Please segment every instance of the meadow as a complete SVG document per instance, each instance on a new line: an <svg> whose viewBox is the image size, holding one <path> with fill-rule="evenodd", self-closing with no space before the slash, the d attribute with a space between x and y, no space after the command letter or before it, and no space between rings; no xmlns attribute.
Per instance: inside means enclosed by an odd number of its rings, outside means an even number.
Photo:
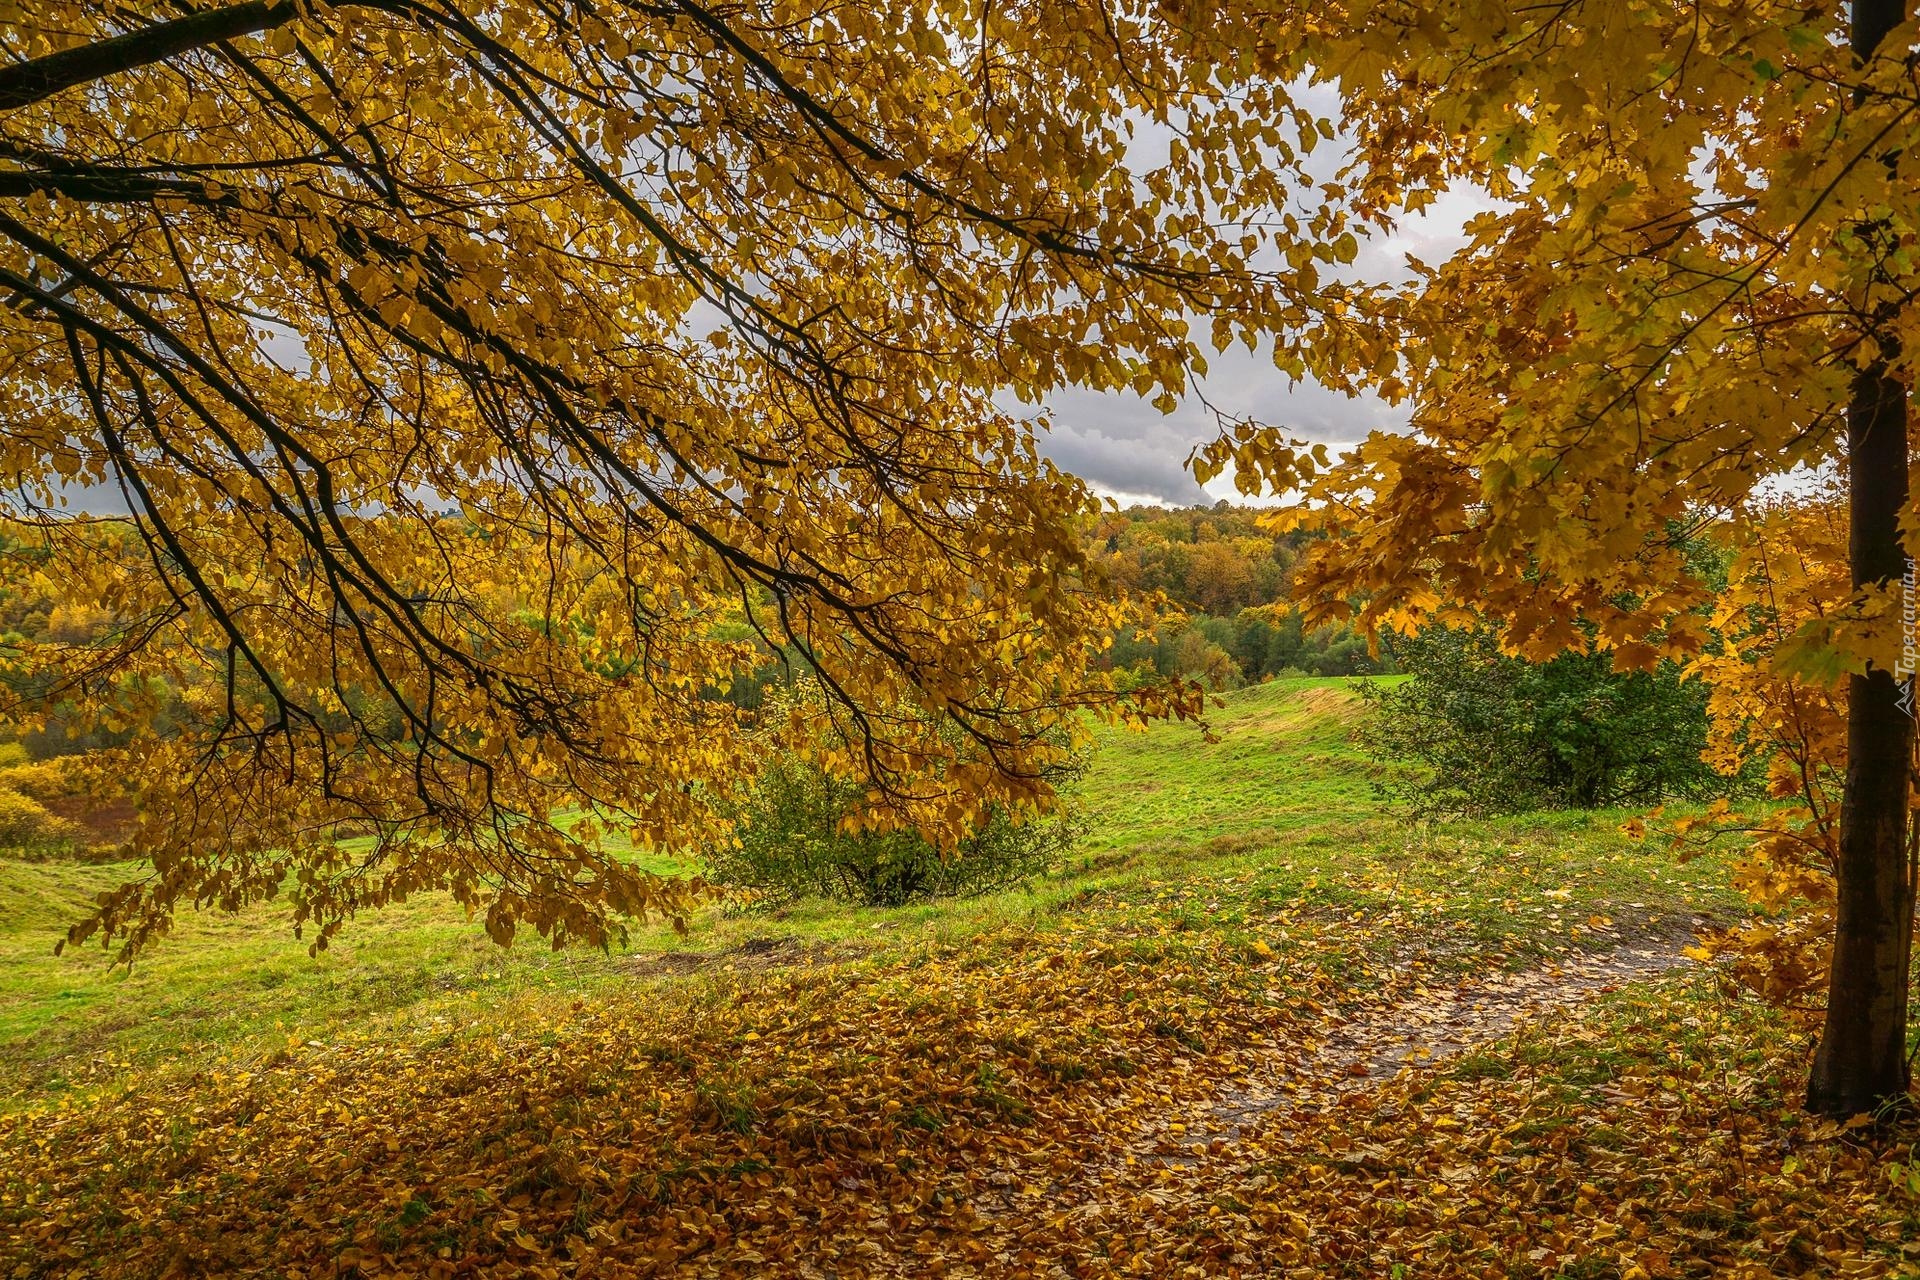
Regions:
<svg viewBox="0 0 1920 1280"><path fill-rule="evenodd" d="M51 950L93 894L140 872L134 864L0 860L0 1078L14 1103L117 1072L259 1051L379 1024L401 1034L471 1010L604 989L730 965L760 968L784 955L873 960L926 941L952 942L1008 926L1048 933L1066 920L1139 913L1236 938L1264 914L1284 907L1363 926L1375 950L1434 945L1463 964L1490 951L1515 964L1559 945L1602 945L1622 932L1671 928L1694 912L1735 909L1717 865L1673 866L1618 834L1626 813L1571 814L1415 829L1382 810L1349 730L1355 700L1345 679L1292 679L1225 694L1205 722L1103 734L1081 795L1089 830L1070 862L1048 880L981 898L892 909L859 909L815 901L771 916L710 911L685 935L642 925L622 951L547 950L536 941L503 951L447 902L426 896L358 920L328 952L310 958L283 908L192 915L130 969L111 969L98 949ZM664 858L653 864L668 874L688 867Z"/></svg>

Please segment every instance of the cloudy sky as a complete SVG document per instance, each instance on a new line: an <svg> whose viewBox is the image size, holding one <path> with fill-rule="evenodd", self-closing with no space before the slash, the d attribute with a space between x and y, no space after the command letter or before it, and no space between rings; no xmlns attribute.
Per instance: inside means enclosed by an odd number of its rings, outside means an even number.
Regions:
<svg viewBox="0 0 1920 1280"><path fill-rule="evenodd" d="M1042 451L1058 465L1084 478L1101 494L1121 501L1188 505L1226 498L1244 502L1227 474L1201 489L1183 464L1193 447L1218 435L1214 418L1198 396L1187 396L1172 415L1162 415L1148 401L1129 394L1074 391L1050 401L1055 430L1043 440ZM1286 429L1293 436L1335 447L1356 443L1372 431L1404 428L1406 411L1370 398L1350 399L1314 383L1295 384L1272 365L1269 351L1251 353L1240 345L1209 359L1210 371L1200 390L1220 410ZM1370 281L1405 278L1405 258L1410 254L1431 263L1445 259L1461 242L1460 228L1466 219L1490 206L1486 199L1469 193L1445 196L1422 216L1406 219L1393 235L1365 241L1351 274Z"/></svg>

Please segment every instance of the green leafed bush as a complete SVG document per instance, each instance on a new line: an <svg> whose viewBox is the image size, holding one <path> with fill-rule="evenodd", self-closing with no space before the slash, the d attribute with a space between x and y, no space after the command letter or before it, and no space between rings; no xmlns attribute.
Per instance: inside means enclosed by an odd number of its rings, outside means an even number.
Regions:
<svg viewBox="0 0 1920 1280"><path fill-rule="evenodd" d="M1474 816L1554 808L1593 808L1653 804L1669 798L1697 798L1725 792L1731 784L1701 759L1707 736L1707 688L1698 681L1684 681L1670 663L1652 672L1616 673L1607 654L1567 654L1546 663L1532 663L1501 653L1491 631L1432 628L1395 644L1395 657L1412 678L1394 686L1367 683L1361 690L1372 712L1360 733L1361 744L1382 764L1382 789L1424 816L1451 814Z"/></svg>
<svg viewBox="0 0 1920 1280"><path fill-rule="evenodd" d="M848 830L848 821L864 809L864 784L830 776L813 763L785 754L764 768L755 787L730 801L729 814L735 825L735 841L706 857L707 878L734 891L740 904L766 910L809 895L867 906L895 906L938 898L975 896L1046 873L1073 844L1080 827L1072 813L1017 817L999 807L959 848L947 854L913 830ZM1072 781L1081 772L1078 764L1060 767L1052 780L1056 788Z"/></svg>

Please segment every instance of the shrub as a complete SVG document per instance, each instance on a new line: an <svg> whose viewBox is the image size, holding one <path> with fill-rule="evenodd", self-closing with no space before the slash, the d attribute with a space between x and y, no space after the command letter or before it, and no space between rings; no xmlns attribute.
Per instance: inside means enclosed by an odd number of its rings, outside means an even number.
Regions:
<svg viewBox="0 0 1920 1280"><path fill-rule="evenodd" d="M0 757L0 788L18 793L43 804L79 793L64 758L28 763L24 758L17 762Z"/></svg>
<svg viewBox="0 0 1920 1280"><path fill-rule="evenodd" d="M1381 789L1427 816L1444 813L1472 816L1547 808L1589 808L1656 803L1670 797L1696 798L1726 790L1730 784L1701 759L1707 743L1707 689L1699 681L1685 681L1671 663L1653 672L1615 673L1606 654L1567 654L1546 663L1533 664L1501 653L1491 631L1432 628L1396 644L1396 659L1413 678L1393 688L1369 682L1361 690L1373 713L1359 734L1363 746L1387 767Z"/></svg>
<svg viewBox="0 0 1920 1280"><path fill-rule="evenodd" d="M1018 818L999 808L992 809L986 822L948 856L913 830L845 831L844 821L865 808L865 784L831 776L812 763L792 755L781 755L763 770L754 787L722 807L735 824L734 843L709 853L704 871L709 879L738 893L739 903L766 910L809 895L860 905L895 906L942 897L974 896L1046 873L1078 837L1078 821L1070 814ZM1062 767L1051 780L1058 787L1078 776L1079 765Z"/></svg>
<svg viewBox="0 0 1920 1280"><path fill-rule="evenodd" d="M21 810L15 838L0 834L0 845L43 855L52 853L92 860L117 858L134 820L134 798L116 786L109 770L90 767L86 758L69 756L7 766L0 755L0 793L24 798L44 813L44 819Z"/></svg>
<svg viewBox="0 0 1920 1280"><path fill-rule="evenodd" d="M69 846L78 838L80 831L76 825L53 814L35 800L15 790L0 788L0 848L39 854L55 851Z"/></svg>

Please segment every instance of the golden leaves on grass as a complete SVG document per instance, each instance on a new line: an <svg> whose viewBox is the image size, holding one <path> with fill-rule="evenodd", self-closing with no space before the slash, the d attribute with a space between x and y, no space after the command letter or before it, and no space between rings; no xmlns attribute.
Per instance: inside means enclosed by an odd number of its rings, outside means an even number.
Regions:
<svg viewBox="0 0 1920 1280"><path fill-rule="evenodd" d="M755 984L718 983L675 1000L581 1004L533 1024L491 1022L445 1043L304 1045L196 1080L184 1095L146 1087L9 1120L4 1145L21 1156L9 1169L4 1215L15 1266L54 1260L119 1275L180 1269L324 1276L402 1271L441 1275L662 1275L682 1267L728 1274L866 1272L874 1255L989 1266L1010 1247L1000 1235L1041 1207L1040 1194L1177 1093L1204 1090L1240 1044L1277 1033L1289 1017L1263 999L1264 978L1230 963L1218 942L1174 942L1145 935L1047 945L1017 935L928 953L882 969L785 972Z"/></svg>
<svg viewBox="0 0 1920 1280"><path fill-rule="evenodd" d="M1675 982L1578 1017L1534 1019L1507 1048L1476 1050L1343 1092L1328 1109L1268 1109L1232 1133L1182 1130L1258 1072L1301 1069L1341 988L1299 960L1247 964L1216 937L1115 929L1107 935L1003 933L865 968L799 970L685 990L671 1000L580 1002L536 1016L486 1017L433 1041L309 1043L184 1082L158 1078L0 1121L10 1159L0 1193L1 1262L13 1275L576 1276L1550 1276L1568 1269L1647 1280L1728 1275L1894 1275L1916 1245L1920 1208L1880 1135L1808 1127L1785 1101L1801 1046L1752 1006L1727 1006Z"/></svg>
<svg viewBox="0 0 1920 1280"><path fill-rule="evenodd" d="M1305 1274L1500 1276L1602 1275L1667 1280L1677 1276L1910 1275L1920 1252L1920 1200L1888 1179L1915 1133L1848 1132L1795 1115L1803 1045L1755 1007L1721 1003L1696 979L1637 991L1602 1008L1528 1028L1509 1046L1471 1054L1353 1099L1329 1122L1256 1136L1242 1155L1240 1176L1217 1191L1247 1207L1239 1241L1263 1231L1283 1240L1268 1256Z"/></svg>

